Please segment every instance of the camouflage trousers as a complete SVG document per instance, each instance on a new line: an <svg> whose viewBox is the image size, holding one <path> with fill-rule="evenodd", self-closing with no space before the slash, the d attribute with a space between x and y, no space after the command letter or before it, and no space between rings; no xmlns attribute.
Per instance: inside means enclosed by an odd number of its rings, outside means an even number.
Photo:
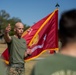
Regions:
<svg viewBox="0 0 76 75"><path fill-rule="evenodd" d="M23 67L14 67L10 66L12 67L8 67L7 71L7 75L25 75L25 68Z"/></svg>

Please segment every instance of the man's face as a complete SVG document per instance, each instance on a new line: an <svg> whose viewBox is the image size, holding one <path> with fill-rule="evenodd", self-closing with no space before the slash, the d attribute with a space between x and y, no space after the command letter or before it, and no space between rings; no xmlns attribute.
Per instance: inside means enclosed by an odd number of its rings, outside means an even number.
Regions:
<svg viewBox="0 0 76 75"><path fill-rule="evenodd" d="M24 30L24 26L22 25L18 25L15 29L16 35L20 37L22 36Z"/></svg>

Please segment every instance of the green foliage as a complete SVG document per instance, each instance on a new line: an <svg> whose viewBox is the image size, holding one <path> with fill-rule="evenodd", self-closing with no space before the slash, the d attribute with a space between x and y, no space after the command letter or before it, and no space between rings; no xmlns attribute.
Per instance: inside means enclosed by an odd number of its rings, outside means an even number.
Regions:
<svg viewBox="0 0 76 75"><path fill-rule="evenodd" d="M24 25L24 31L28 29L29 27L30 29L30 26Z"/></svg>
<svg viewBox="0 0 76 75"><path fill-rule="evenodd" d="M11 29L12 29L10 33L11 36L12 34L13 36L14 32L13 29L14 31L14 26L16 22L22 22L21 19L20 19L16 17L10 18L10 14L5 11L6 10L1 10L0 13L0 32L3 34L5 28L9 23L11 25ZM24 30L25 30L31 26L27 26L25 23L24 26Z"/></svg>

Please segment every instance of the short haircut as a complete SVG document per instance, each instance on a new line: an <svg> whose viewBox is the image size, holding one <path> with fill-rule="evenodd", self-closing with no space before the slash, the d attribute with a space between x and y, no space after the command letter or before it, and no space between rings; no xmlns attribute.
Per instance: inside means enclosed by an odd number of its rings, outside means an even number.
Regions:
<svg viewBox="0 0 76 75"><path fill-rule="evenodd" d="M64 43L64 45L69 42L72 41L76 41L76 9L73 9L66 11L63 13L62 13L59 23L59 37L62 43L62 46Z"/></svg>

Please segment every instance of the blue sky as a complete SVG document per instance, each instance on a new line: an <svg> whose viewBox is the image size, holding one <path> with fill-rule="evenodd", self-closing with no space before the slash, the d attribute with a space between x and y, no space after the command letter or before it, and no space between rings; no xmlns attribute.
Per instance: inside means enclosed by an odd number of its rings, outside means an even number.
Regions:
<svg viewBox="0 0 76 75"><path fill-rule="evenodd" d="M0 0L0 10L5 10L8 14L9 12L11 19L13 17L17 17L22 20L23 23L31 26L32 25L40 20L55 10L57 8L55 6L57 2L60 6L59 9L59 17L60 15L63 11L75 8L76 10L76 0Z"/></svg>

